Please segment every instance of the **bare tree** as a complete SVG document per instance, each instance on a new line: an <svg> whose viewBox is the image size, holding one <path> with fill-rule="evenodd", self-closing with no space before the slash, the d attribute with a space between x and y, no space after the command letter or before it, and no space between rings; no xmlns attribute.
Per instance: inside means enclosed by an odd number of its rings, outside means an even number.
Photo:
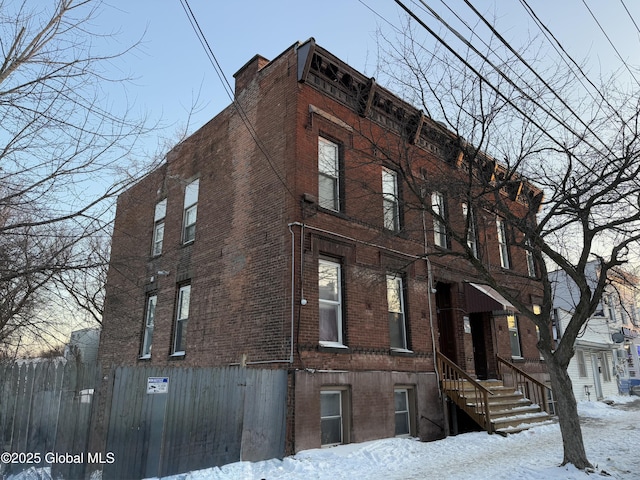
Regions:
<svg viewBox="0 0 640 480"><path fill-rule="evenodd" d="M54 279L69 278L70 272L85 271L94 260L90 238L103 230L110 220L113 201L117 194L144 172L144 165L138 165L130 158L137 141L149 129L144 118L132 117L129 106L123 107L125 111L114 111L104 89L105 85L121 86L127 78L109 78L105 71L127 51L106 55L97 51L111 38L94 33L90 21L100 9L100 2L77 0L58 0L45 5L27 0L23 2L0 2L0 290L3 296L0 311L0 340L14 344L26 330L36 334L46 328L48 320L36 319L47 299L45 288Z"/></svg>
<svg viewBox="0 0 640 480"><path fill-rule="evenodd" d="M637 93L623 91L610 82L595 88L594 84L581 94L585 80L579 67L543 63L544 56L538 43L517 51L493 30L489 41L480 48L469 41L462 47L455 48L431 29L441 45L433 51L425 51L414 27L407 28L395 38L380 36L381 65L379 75L385 75L392 88L403 93L409 103L420 106L440 150L428 171L434 171L442 164L442 175L420 175L425 156L413 146L421 116L397 115L406 134L402 145L390 145L389 139L375 138L368 132L358 132L371 143L382 163L400 173L407 190L401 198L405 208L426 212L437 226L421 225L426 229L442 228L452 244L449 248L429 250L429 254L459 259L474 268L476 275L498 291L540 329L539 349L546 361L557 405L564 450L563 464L570 463L581 469L591 468L584 448L576 402L567 371L578 333L600 304L609 271L629 262L640 238L640 104ZM502 219L511 250L520 251L530 264L528 275L500 267L500 263L477 250L475 239L484 211ZM552 338L553 286L547 269L562 269L578 287L580 299L559 343ZM445 191L469 212L464 222L444 214L430 196L433 191ZM522 286L541 285L541 306L535 309L517 293ZM600 275L595 284L590 281L586 263L597 258ZM416 16L420 31L427 26ZM483 25L493 26L480 16Z"/></svg>

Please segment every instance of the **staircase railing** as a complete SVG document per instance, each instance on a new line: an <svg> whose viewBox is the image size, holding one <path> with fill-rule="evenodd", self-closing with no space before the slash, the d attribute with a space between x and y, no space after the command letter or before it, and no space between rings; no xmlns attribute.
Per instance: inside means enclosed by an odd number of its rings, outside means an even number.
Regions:
<svg viewBox="0 0 640 480"><path fill-rule="evenodd" d="M498 367L498 371L503 381L510 375L513 385L509 385L519 390L526 397L534 403L537 404L546 412L553 415L555 412L551 411L551 406L549 400L552 400L552 390L548 386L541 382L500 356L496 356Z"/></svg>
<svg viewBox="0 0 640 480"><path fill-rule="evenodd" d="M449 398L472 418L479 425L488 432L492 433L491 419L489 405L489 397L494 394L465 372L452 361L440 352L436 351L437 366L440 377L441 387L443 391Z"/></svg>

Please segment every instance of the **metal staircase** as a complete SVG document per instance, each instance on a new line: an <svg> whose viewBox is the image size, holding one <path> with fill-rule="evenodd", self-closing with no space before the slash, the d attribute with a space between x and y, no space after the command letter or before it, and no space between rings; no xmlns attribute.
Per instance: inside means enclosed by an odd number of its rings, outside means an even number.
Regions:
<svg viewBox="0 0 640 480"><path fill-rule="evenodd" d="M439 352L437 352L437 364L442 390L458 407L464 411L482 428L488 432L505 435L522 431L535 426L554 422L549 401L551 391L548 387L502 358L498 356L498 363L501 379L481 381L476 380Z"/></svg>

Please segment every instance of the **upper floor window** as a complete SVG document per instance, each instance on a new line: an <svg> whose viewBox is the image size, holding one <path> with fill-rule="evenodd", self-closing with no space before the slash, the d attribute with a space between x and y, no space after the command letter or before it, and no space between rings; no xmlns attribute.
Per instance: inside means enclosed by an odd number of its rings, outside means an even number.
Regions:
<svg viewBox="0 0 640 480"><path fill-rule="evenodd" d="M328 209L336 211L340 211L341 207L340 202L340 182L339 145L319 137L318 142L318 170L319 174L318 181L318 196L319 206Z"/></svg>
<svg viewBox="0 0 640 480"><path fill-rule="evenodd" d="M467 236L467 244L472 254L476 258L478 258L478 248L477 233L476 220L473 208L471 208L465 203L462 204L463 216L468 225Z"/></svg>
<svg viewBox="0 0 640 480"><path fill-rule="evenodd" d="M499 249L500 260L502 268L509 269L510 267L509 245L508 244L505 224L501 218L497 218L496 222L497 228L497 234Z"/></svg>
<svg viewBox="0 0 640 480"><path fill-rule="evenodd" d="M527 239L525 242L525 249L527 264L528 275L531 277L535 277L536 275L535 261L534 258L531 241Z"/></svg>
<svg viewBox="0 0 640 480"><path fill-rule="evenodd" d="M436 246L443 248L448 248L448 239L446 231L446 227L444 219L446 219L446 203L444 194L440 192L432 192L432 209L435 215L433 219L434 227L434 238Z"/></svg>
<svg viewBox="0 0 640 480"><path fill-rule="evenodd" d="M159 256L162 252L164 233L165 222L164 221L166 214L167 199L164 199L156 204L154 218L154 228L153 235L152 256Z"/></svg>
<svg viewBox="0 0 640 480"><path fill-rule="evenodd" d="M157 301L157 295L152 295L147 298L147 302L145 316L144 331L141 355L141 358L150 358L152 345L155 316Z"/></svg>
<svg viewBox="0 0 640 480"><path fill-rule="evenodd" d="M398 190L397 173L389 169L383 168L382 173L383 212L384 223L384 227L389 230L396 232L400 230L399 213L399 199Z"/></svg>
<svg viewBox="0 0 640 480"><path fill-rule="evenodd" d="M615 322L616 320L615 305L615 299L613 295L611 294L607 294L603 296L603 301L607 307L607 315L608 317L611 322Z"/></svg>
<svg viewBox="0 0 640 480"><path fill-rule="evenodd" d="M174 332L172 355L184 355L186 350L186 330L189 317L190 303L190 297L191 285L186 285L179 288L178 295L176 313L176 319Z"/></svg>
<svg viewBox="0 0 640 480"><path fill-rule="evenodd" d="M406 322L403 282L401 277L396 275L387 275L386 282L387 290L388 317L390 336L390 345L392 349L398 349L407 350Z"/></svg>
<svg viewBox="0 0 640 480"><path fill-rule="evenodd" d="M319 305L319 339L320 343L326 346L343 346L342 290L341 279L342 276L340 263L332 261L320 259L318 269Z"/></svg>
<svg viewBox="0 0 640 480"><path fill-rule="evenodd" d="M197 212L197 206L199 190L199 179L197 179L187 185L185 189L184 202L183 236L183 243L187 243L191 242L195 239L195 235Z"/></svg>

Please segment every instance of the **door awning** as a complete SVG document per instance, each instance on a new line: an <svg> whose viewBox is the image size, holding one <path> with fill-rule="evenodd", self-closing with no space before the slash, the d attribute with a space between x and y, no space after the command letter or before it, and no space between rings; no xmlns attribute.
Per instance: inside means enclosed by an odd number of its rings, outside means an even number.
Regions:
<svg viewBox="0 0 640 480"><path fill-rule="evenodd" d="M489 285L467 282L464 285L468 313L487 312L491 312L495 315L504 315L516 313L518 312L516 308L499 293Z"/></svg>

